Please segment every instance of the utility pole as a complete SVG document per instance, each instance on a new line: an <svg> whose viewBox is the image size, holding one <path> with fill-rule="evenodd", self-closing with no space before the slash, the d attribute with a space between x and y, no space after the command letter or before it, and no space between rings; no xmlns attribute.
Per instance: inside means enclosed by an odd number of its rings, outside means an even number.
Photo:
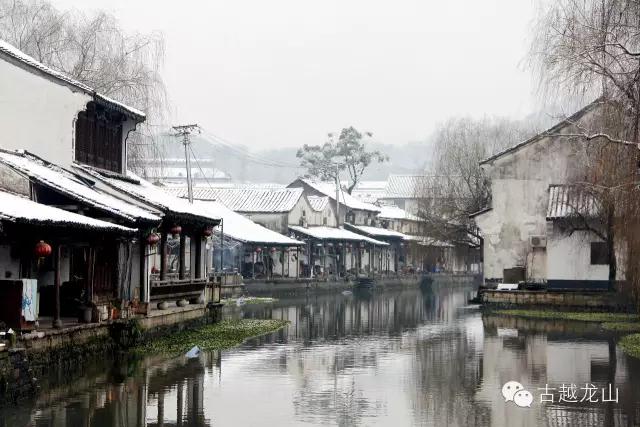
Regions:
<svg viewBox="0 0 640 427"><path fill-rule="evenodd" d="M340 196L340 191L339 170L339 166L341 166L337 163L335 164L336 168L336 210L337 228L340 228Z"/></svg>
<svg viewBox="0 0 640 427"><path fill-rule="evenodd" d="M186 167L187 177L188 197L189 203L193 203L193 189L191 173L191 164L189 150L189 146L191 142L190 137L191 133L195 131L200 132L197 124L191 124L187 125L178 125L172 127L175 133L175 136L181 136L184 147L185 153Z"/></svg>

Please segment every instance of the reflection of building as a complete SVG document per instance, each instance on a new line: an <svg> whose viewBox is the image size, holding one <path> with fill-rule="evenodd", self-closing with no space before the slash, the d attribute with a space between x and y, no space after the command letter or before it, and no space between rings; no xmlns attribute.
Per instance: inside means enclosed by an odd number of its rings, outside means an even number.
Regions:
<svg viewBox="0 0 640 427"><path fill-rule="evenodd" d="M594 384L599 390L611 384L615 387L630 381L628 371L618 359L614 342L610 336L606 336L597 325L573 325L556 322L484 315L483 320L485 332L483 347L483 382L475 397L476 401L490 401L492 425L507 427L513 425L538 426L544 420L545 425L554 426L583 425L596 427L602 425L628 425L615 423L613 419L622 419L621 407L615 404L615 412L609 403L565 403L559 402L561 384L583 386L588 383ZM523 411L511 402L505 402L500 390L506 381L518 381L534 395L534 403L529 410ZM554 404L541 404L540 396L547 384L554 395ZM578 395L581 399L584 392L578 390Z"/></svg>

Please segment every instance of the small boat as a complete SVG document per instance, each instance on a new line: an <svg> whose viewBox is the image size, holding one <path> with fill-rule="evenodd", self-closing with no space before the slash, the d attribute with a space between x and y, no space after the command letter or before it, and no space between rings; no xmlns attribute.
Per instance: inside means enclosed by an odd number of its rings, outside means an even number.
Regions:
<svg viewBox="0 0 640 427"><path fill-rule="evenodd" d="M349 290L344 290L343 292L342 290L342 295L347 296L349 296L353 294L353 292Z"/></svg>

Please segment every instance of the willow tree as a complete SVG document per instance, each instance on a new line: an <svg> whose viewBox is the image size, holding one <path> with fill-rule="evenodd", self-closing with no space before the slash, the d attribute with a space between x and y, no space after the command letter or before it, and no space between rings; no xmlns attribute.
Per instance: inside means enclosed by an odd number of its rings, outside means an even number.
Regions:
<svg viewBox="0 0 640 427"><path fill-rule="evenodd" d="M480 245L481 237L470 215L490 206L491 198L491 184L480 165L481 161L502 150L526 139L535 133L537 128L529 122L523 122L500 118L473 119L469 118L452 118L438 126L432 138L433 156L431 164L424 179L420 180L415 190L425 235L434 239L455 244L466 244L473 247Z"/></svg>
<svg viewBox="0 0 640 427"><path fill-rule="evenodd" d="M576 184L597 199L602 213L611 251L618 250L618 258L626 260L626 279L631 284L636 296L640 295L640 269L635 261L640 253L640 212L637 176L637 145L640 129L640 18L640 2L636 0L557 0L546 4L538 16L530 52L531 63L539 76L542 90L567 95L583 95L602 98L603 102L615 107L615 114L605 114L606 120L598 120L586 127L577 127L577 133L569 136L584 142L586 158L577 173ZM616 280L615 254L610 253L614 267L610 273L610 280Z"/></svg>

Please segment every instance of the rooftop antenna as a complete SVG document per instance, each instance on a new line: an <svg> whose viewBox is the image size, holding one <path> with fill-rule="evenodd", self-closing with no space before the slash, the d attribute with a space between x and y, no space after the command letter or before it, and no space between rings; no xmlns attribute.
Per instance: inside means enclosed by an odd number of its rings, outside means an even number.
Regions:
<svg viewBox="0 0 640 427"><path fill-rule="evenodd" d="M182 136L182 142L184 146L185 154L187 176L187 180L188 196L189 203L193 203L193 189L191 173L191 165L189 152L190 138L191 133L195 132L200 133L200 127L196 124L190 124L186 125L177 125L172 127L175 133L174 136Z"/></svg>

